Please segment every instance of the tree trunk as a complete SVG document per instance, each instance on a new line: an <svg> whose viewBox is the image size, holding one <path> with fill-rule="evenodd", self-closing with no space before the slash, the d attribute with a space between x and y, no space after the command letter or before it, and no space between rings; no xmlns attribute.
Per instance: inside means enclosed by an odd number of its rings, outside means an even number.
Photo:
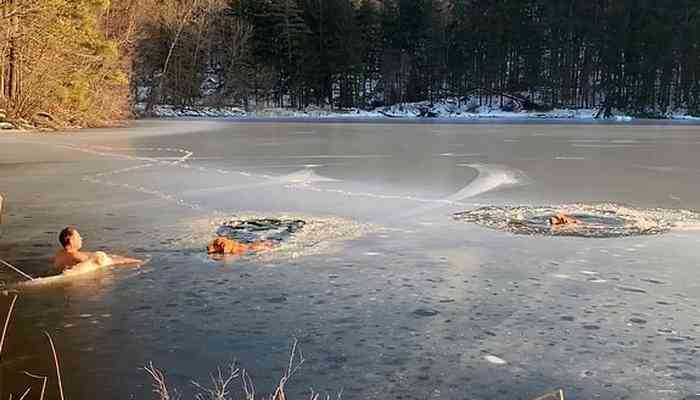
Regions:
<svg viewBox="0 0 700 400"><path fill-rule="evenodd" d="M197 0L193 0L192 4L183 17L179 25L175 36L172 41L161 72L160 76L157 77L157 82L149 95L145 111L146 115L151 114L154 106L161 98L163 85L168 69L169 63L180 36L184 28L184 27L197 4Z"/></svg>
<svg viewBox="0 0 700 400"><path fill-rule="evenodd" d="M18 51L16 45L16 43L13 39L10 44L9 57L8 61L9 61L8 79L7 86L7 96L9 100L15 100L19 91L19 60Z"/></svg>
<svg viewBox="0 0 700 400"><path fill-rule="evenodd" d="M11 23L9 46L8 61L7 82L5 82L7 98L10 100L14 100L18 96L20 83L19 80L19 50L17 47L16 37L18 36L19 24L19 17L16 12L17 0L9 0L10 12L15 14L11 17L10 25Z"/></svg>
<svg viewBox="0 0 700 400"><path fill-rule="evenodd" d="M5 65L4 56L5 55L0 52L0 101L5 99ZM1 52L3 50L1 49L0 49Z"/></svg>
<svg viewBox="0 0 700 400"><path fill-rule="evenodd" d="M5 96L5 43L0 46L0 100L4 100ZM0 21L4 21L6 18L6 6L3 4L0 8ZM7 40L7 36L2 36L3 34L7 35L7 28L2 28L4 32L0 32L0 44L3 40Z"/></svg>

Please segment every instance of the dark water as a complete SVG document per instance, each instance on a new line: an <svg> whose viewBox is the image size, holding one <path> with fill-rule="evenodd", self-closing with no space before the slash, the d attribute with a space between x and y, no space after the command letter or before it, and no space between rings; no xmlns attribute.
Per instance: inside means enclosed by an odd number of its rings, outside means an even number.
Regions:
<svg viewBox="0 0 700 400"><path fill-rule="evenodd" d="M57 394L45 330L53 336L60 356L67 398L152 398L150 383L142 367L152 360L187 399L194 395L191 379L206 383L210 372L236 358L251 374L260 393L271 390L287 364L289 345L296 336L307 360L287 388L295 398L308 395L309 388L334 393L342 389L344 398L526 398L556 387L565 387L569 399L684 399L698 394L700 307L697 226L687 213L700 209L699 128L691 125L504 125L169 122L144 121L129 129L45 135L0 136L0 187L8 202L0 233L0 257L36 275L48 274L58 231L67 224L78 226L88 247L150 259L144 267L103 271L70 280L51 280L31 285L17 285L17 277L4 271L1 278L20 295L2 356L0 396L19 395L30 381L21 371L50 376L51 395ZM491 210L519 206L536 211L533 224L542 224L539 206L612 204L646 212L665 228L659 234L600 238L515 235L453 218L455 213L487 207ZM251 216L307 221L275 255L219 261L207 258L202 250L222 223ZM589 222L619 229L626 221L598 216Z"/></svg>
<svg viewBox="0 0 700 400"><path fill-rule="evenodd" d="M216 235L244 243L253 243L259 241L270 241L276 243L287 241L296 233L302 230L306 223L305 221L299 219L295 220L271 218L263 218L261 219L242 219L227 221L223 223L216 230Z"/></svg>

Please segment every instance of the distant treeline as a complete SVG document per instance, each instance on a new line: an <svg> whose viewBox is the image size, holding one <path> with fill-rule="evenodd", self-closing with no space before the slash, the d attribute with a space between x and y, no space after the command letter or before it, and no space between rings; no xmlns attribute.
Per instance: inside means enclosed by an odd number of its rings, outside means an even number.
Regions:
<svg viewBox="0 0 700 400"><path fill-rule="evenodd" d="M693 113L700 112L700 0L264 0L230 0L211 9L212 4L195 4L190 21L184 26L156 100L179 104L196 103L205 94L214 94L216 101L295 107L314 105L341 107L365 107L473 95L493 100L503 94L517 95L517 99L530 96L530 107L579 107L615 108L639 115L659 115L673 108L686 108ZM153 27L140 48L139 81L155 83L179 25L164 23ZM175 3L184 8L179 14L187 13L187 4Z"/></svg>
<svg viewBox="0 0 700 400"><path fill-rule="evenodd" d="M240 105L248 108L273 106L302 108L311 105L326 107L368 107L465 96L491 102L515 103L524 108L581 107L600 109L603 115L614 108L639 116L658 116L675 109L687 109L690 114L700 114L700 0L157 0L54 0L0 0L0 73L0 106L26 114L27 105L17 106L17 99L36 90L35 86L51 84L52 99L71 109L105 111L105 99L142 98L150 106L160 103L179 105ZM124 75L129 78L130 90L116 96L113 89ZM54 19L33 20L37 13L57 14ZM28 34L33 30L52 30L35 39ZM24 7L31 2L52 7ZM69 7L79 8L79 12L67 12ZM26 10L14 15L12 9Z"/></svg>

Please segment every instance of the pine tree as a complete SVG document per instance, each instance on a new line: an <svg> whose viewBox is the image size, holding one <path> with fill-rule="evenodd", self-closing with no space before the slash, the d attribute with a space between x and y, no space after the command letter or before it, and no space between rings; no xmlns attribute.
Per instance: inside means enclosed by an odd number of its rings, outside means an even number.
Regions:
<svg viewBox="0 0 700 400"><path fill-rule="evenodd" d="M358 99L360 104L369 107L375 107L379 105L383 105L383 99L380 98L380 89L382 58L383 43L381 39L383 35L381 19L381 6L376 0L367 0L362 1L356 14L358 28L359 32L361 65L362 71L360 72L361 98Z"/></svg>

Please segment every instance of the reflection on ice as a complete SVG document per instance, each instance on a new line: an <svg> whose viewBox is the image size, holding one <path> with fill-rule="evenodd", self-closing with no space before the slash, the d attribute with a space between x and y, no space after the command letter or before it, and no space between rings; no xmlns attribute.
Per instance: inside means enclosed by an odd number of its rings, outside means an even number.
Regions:
<svg viewBox="0 0 700 400"><path fill-rule="evenodd" d="M457 164L460 166L472 168L478 172L477 178L468 185L449 197L448 201L459 201L476 196L480 194L501 188L527 184L530 180L522 172L505 166L482 164Z"/></svg>
<svg viewBox="0 0 700 400"><path fill-rule="evenodd" d="M489 164L457 164L458 167L467 167L476 170L477 176L465 186L447 198L430 202L431 204L410 210L402 214L402 217L414 216L423 213L448 205L460 204L460 202L488 192L509 187L513 187L530 183L529 178L521 171L501 165Z"/></svg>
<svg viewBox="0 0 700 400"><path fill-rule="evenodd" d="M281 181L296 184L300 184L304 185L319 182L332 182L337 181L336 179L325 177L318 174L312 169L305 169L279 178Z"/></svg>

